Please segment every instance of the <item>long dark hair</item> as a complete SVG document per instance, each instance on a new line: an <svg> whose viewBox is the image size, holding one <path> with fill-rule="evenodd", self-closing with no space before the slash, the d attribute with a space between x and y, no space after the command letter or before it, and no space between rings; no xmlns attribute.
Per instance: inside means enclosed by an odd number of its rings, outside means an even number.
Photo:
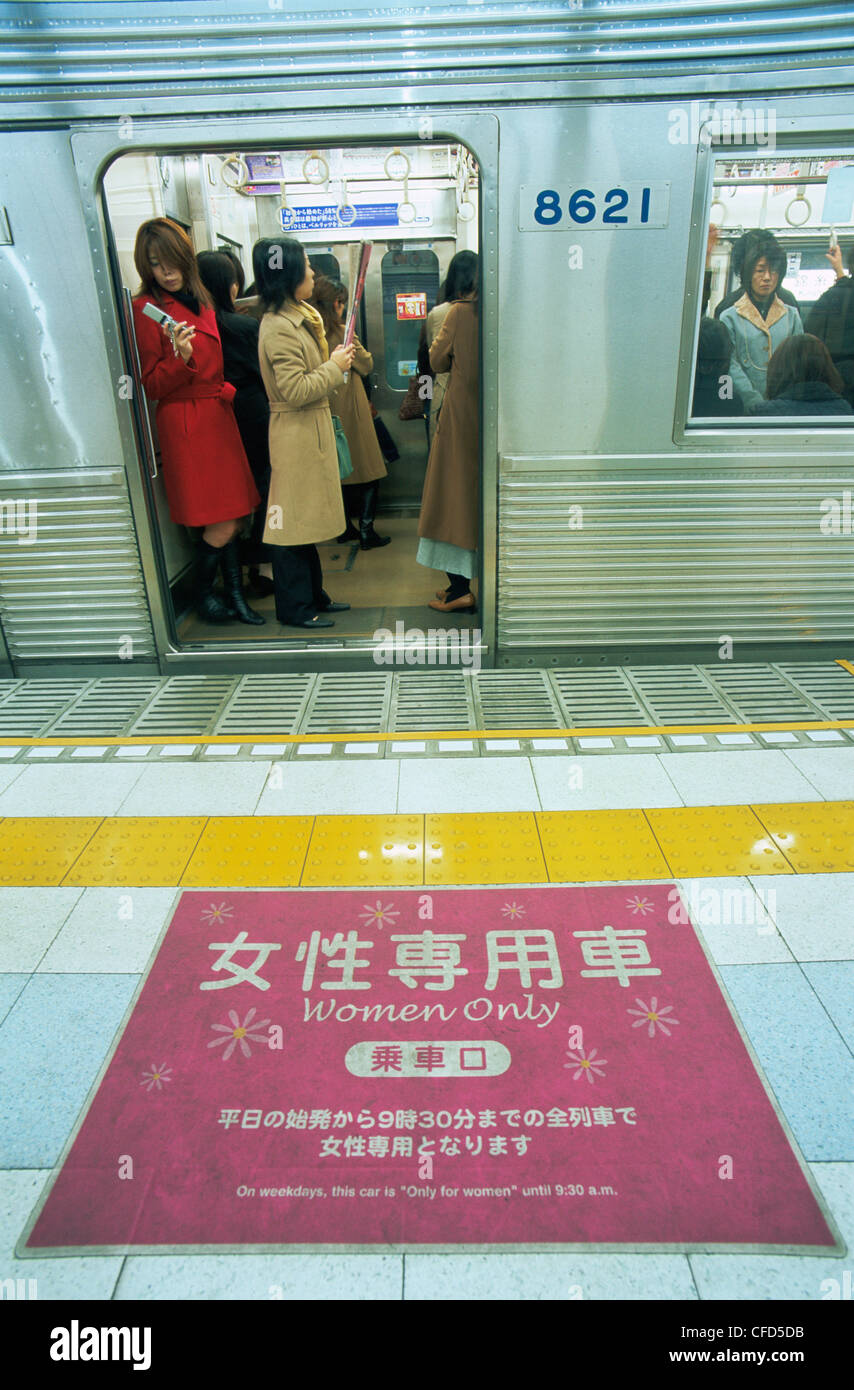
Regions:
<svg viewBox="0 0 854 1390"><path fill-rule="evenodd" d="M479 258L473 251L465 250L455 254L450 263L445 280L440 287L437 303L449 302L460 299L473 291L478 292L479 284Z"/></svg>
<svg viewBox="0 0 854 1390"><path fill-rule="evenodd" d="M336 304L343 300L346 304L349 292L340 280L334 280L322 274L317 274L310 302L321 314L327 339L337 331L344 332L336 312Z"/></svg>
<svg viewBox="0 0 854 1390"><path fill-rule="evenodd" d="M287 300L294 300L296 290L306 277L306 254L303 245L291 237L261 238L253 247L252 260L256 291L266 311L277 312Z"/></svg>
<svg viewBox="0 0 854 1390"><path fill-rule="evenodd" d="M200 278L195 252L187 234L178 224L167 218L154 218L143 223L138 229L134 250L134 262L142 283L136 297L147 294L157 302L162 302L163 291L155 279L150 261L153 253L161 265L172 267L181 272L183 279L183 290L195 298L202 305L210 307L211 300Z"/></svg>
<svg viewBox="0 0 854 1390"><path fill-rule="evenodd" d="M766 381L766 398L771 400L788 395L794 388L809 382L822 382L838 395L844 392L844 384L824 343L812 334L799 334L785 339L773 354L768 365Z"/></svg>
<svg viewBox="0 0 854 1390"><path fill-rule="evenodd" d="M212 299L217 319L223 313L233 312L233 304L231 296L231 285L238 282L236 271L230 256L223 252L206 251L200 253L197 258L200 277Z"/></svg>

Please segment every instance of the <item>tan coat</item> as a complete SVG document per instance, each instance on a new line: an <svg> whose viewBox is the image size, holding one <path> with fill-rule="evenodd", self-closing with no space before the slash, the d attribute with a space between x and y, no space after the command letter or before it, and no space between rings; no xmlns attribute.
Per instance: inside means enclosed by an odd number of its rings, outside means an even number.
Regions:
<svg viewBox="0 0 854 1390"><path fill-rule="evenodd" d="M428 423L429 444L432 445L449 376L448 371L435 375L432 385L432 393ZM435 306L428 315L426 321L426 339L428 350L435 340L451 306L451 302L445 301Z"/></svg>
<svg viewBox="0 0 854 1390"><path fill-rule="evenodd" d="M470 301L459 301L452 305L430 350L431 369L437 373L450 372L437 430L429 455L418 530L419 537L448 543L469 551L478 550L480 523L479 477L478 322L475 304Z"/></svg>
<svg viewBox="0 0 854 1390"><path fill-rule="evenodd" d="M291 546L320 542L336 536L347 525L342 502L336 446L328 395L343 383L343 374L335 362L323 361L319 344L296 306L286 304L276 313L268 312L262 317L259 335L259 366L270 403L269 443L272 468L264 543Z"/></svg>
<svg viewBox="0 0 854 1390"><path fill-rule="evenodd" d="M366 377L373 369L373 357L354 335L353 343L356 350L353 365L346 383L333 393L330 399L331 411L340 418L349 444L354 472L342 481L344 486L370 482L387 476L387 470L380 450L366 393L359 376ZM344 325L327 337L330 352L344 341Z"/></svg>

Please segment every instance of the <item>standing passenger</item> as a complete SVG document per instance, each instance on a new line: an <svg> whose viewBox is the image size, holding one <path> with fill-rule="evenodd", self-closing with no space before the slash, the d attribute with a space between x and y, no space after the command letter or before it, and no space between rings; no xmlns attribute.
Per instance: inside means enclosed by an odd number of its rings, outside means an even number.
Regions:
<svg viewBox="0 0 854 1390"><path fill-rule="evenodd" d="M345 523L337 451L328 395L343 383L345 373L352 365L355 349L338 346L330 356L320 314L309 303L315 276L302 245L292 238L261 239L252 250L256 286L265 310L260 327L259 362L270 405L271 482L264 542L274 547L273 568L277 617L285 625L315 628L335 625L325 614L350 608L348 604L332 602L322 588L322 571L315 543L336 537Z"/></svg>
<svg viewBox="0 0 854 1390"><path fill-rule="evenodd" d="M225 252L200 252L198 262L201 278L212 299L223 352L225 379L235 387L236 392L233 407L241 438L261 501L253 517L250 537L244 548L244 562L248 563L251 591L261 598L275 592L272 581L260 573L259 565L270 560L262 541L265 524L270 477L269 442L269 405L258 363L259 321L235 311L234 304L240 291L233 258Z"/></svg>
<svg viewBox="0 0 854 1390"><path fill-rule="evenodd" d="M466 250L457 253L450 262L445 280L440 287L437 302L427 316L423 338L423 343L429 359L429 348L435 340L452 304L458 300L472 298L476 289L478 269L478 256L472 251ZM428 425L428 448L432 443L449 378L449 371L434 375L432 394L429 400Z"/></svg>
<svg viewBox="0 0 854 1390"><path fill-rule="evenodd" d="M735 389L749 411L764 400L768 364L773 353L785 339L804 332L798 310L783 302L776 291L786 271L786 254L772 233L758 233L745 252L742 270L742 296L721 314L720 319L730 336L733 352L730 371Z"/></svg>
<svg viewBox="0 0 854 1390"><path fill-rule="evenodd" d="M820 296L809 315L806 325L806 332L819 338L827 347L834 365L842 378L846 400L854 407L854 277L854 244L848 252L848 276L844 273L841 249L837 246L826 254L837 275L836 282Z"/></svg>
<svg viewBox="0 0 854 1390"><path fill-rule="evenodd" d="M204 621L223 623L237 618L244 623L263 624L265 619L248 607L243 596L236 536L242 520L259 502L232 408L235 388L224 380L222 351L215 316L201 279L192 245L182 229L167 218L154 218L139 227L133 257L143 285L133 303L135 332L141 361L142 382L147 395L158 402L156 420L163 464L163 477L172 521L202 529L197 612ZM152 303L182 323L173 337L142 312L146 303ZM213 593L213 584L221 564L227 602Z"/></svg>
<svg viewBox="0 0 854 1390"><path fill-rule="evenodd" d="M479 479L478 316L477 301L473 291L451 306L430 352L431 369L437 374L449 372L440 419L429 455L419 522L418 564L448 572L449 586L429 606L435 610L476 612L476 602L469 583L477 571L477 553L479 542Z"/></svg>
<svg viewBox="0 0 854 1390"><path fill-rule="evenodd" d="M341 420L350 450L353 472L341 483L348 529L339 540L359 539L362 551L389 545L391 538L378 536L374 528L380 480L388 475L373 424L369 403L361 380L373 370L373 357L354 335L353 372L349 373L348 381L330 399L331 409ZM320 275L316 279L311 302L321 315L330 352L344 341L347 292L343 284ZM359 516L359 531L350 529L349 518Z"/></svg>

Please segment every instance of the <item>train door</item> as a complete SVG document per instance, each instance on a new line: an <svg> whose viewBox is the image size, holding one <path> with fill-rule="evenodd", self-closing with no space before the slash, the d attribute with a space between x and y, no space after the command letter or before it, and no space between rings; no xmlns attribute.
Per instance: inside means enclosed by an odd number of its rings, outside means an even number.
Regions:
<svg viewBox="0 0 854 1390"><path fill-rule="evenodd" d="M427 462L431 383L425 380L417 393L424 415L401 419L401 406L418 371L418 355L427 315L438 301L455 251L477 249L479 170L463 147L437 143L404 151L373 147L251 152L229 157L204 150L165 157L133 153L116 160L105 176L105 219L112 248L114 274L127 291L139 281L132 263L133 236L145 218L164 214L184 227L197 250L226 250L236 255L250 281L252 244L262 236L291 235L303 242L315 272L352 285L359 241L372 240L371 260L357 323L358 336L373 358L372 370L362 382L386 470L376 501L375 530L389 545L365 549L358 539L330 538L318 544L326 589L334 600L351 604L348 612L335 615L335 628L313 633L285 627L277 621L274 598L248 597L253 607L265 617L265 627L205 624L194 611L195 539L168 516L152 406L139 401L139 433L152 440L142 464L174 652L190 656L259 654L265 650L304 652L312 648L354 656L370 654L389 632L457 629L481 643L479 613L431 611L427 606L447 583L446 574L417 564L418 520ZM363 501L344 485L345 508L358 528ZM393 157L406 161L404 178L392 178L388 160ZM311 177L315 162L326 179Z"/></svg>

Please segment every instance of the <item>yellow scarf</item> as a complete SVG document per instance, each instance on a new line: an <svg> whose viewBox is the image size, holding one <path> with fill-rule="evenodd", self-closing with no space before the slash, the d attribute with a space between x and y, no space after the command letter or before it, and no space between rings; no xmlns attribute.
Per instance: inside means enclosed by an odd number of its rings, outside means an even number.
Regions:
<svg viewBox="0 0 854 1390"><path fill-rule="evenodd" d="M322 318L319 312L316 308L305 301L294 301L298 310L306 322L310 330L316 339L324 362L329 358L329 350Z"/></svg>

